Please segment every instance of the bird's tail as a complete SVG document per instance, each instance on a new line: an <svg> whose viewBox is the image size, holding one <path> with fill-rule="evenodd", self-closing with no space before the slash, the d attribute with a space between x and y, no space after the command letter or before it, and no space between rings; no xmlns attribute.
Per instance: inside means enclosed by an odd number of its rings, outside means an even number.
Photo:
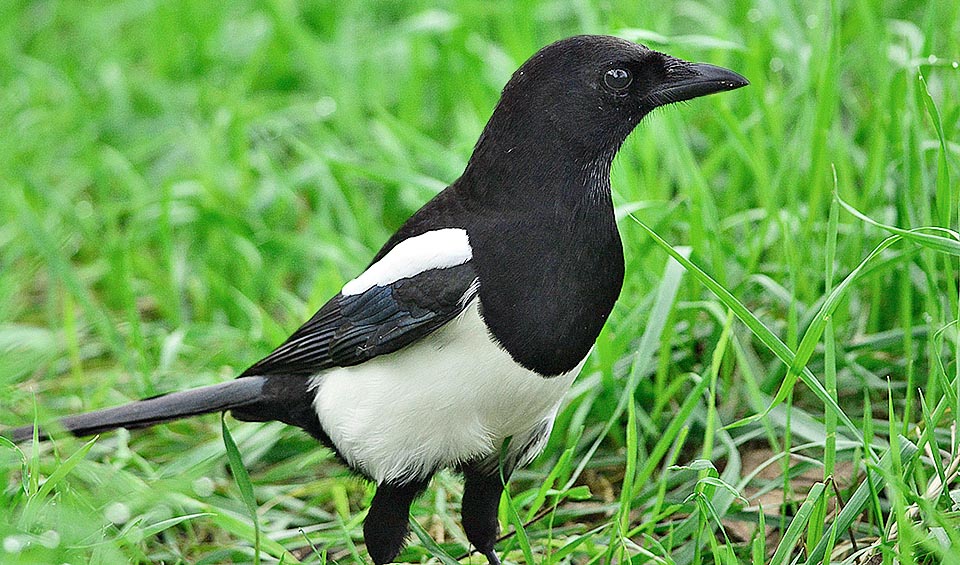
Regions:
<svg viewBox="0 0 960 565"><path fill-rule="evenodd" d="M59 422L59 427L78 437L91 435L119 428L141 428L196 415L219 412L254 405L261 401L266 377L252 376L223 383L180 392L176 392L119 406L63 418ZM34 426L26 426L4 431L3 435L15 442L27 441L33 437ZM43 428L38 430L39 439L49 439L48 435Z"/></svg>

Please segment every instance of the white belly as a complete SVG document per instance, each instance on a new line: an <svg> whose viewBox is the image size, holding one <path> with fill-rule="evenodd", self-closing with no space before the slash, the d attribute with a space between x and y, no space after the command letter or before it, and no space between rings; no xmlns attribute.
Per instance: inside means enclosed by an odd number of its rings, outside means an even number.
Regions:
<svg viewBox="0 0 960 565"><path fill-rule="evenodd" d="M375 358L357 366L332 369L319 374L312 380L317 392L314 404L322 427L348 463L362 470L377 482L402 482L427 476L438 468L497 454L504 440L512 435L511 446L522 445L544 422L548 433L564 395L582 366L583 361L571 372L555 377L545 378L516 364L505 350L494 343L479 314L476 298L459 317L427 337L397 352ZM543 448L541 440L535 444L532 455Z"/></svg>

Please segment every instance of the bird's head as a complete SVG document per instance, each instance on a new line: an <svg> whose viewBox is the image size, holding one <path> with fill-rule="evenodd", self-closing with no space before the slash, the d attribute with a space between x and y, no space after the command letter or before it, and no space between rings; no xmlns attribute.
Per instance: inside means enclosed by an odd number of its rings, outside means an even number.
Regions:
<svg viewBox="0 0 960 565"><path fill-rule="evenodd" d="M570 151L579 149L587 153L605 154L615 152L627 136L647 113L657 107L747 85L749 81L733 71L707 64L688 62L616 37L583 35L568 38L544 47L518 69L504 88L501 99L483 137L496 139L502 151L509 145L527 146L531 138L547 144L554 140Z"/></svg>

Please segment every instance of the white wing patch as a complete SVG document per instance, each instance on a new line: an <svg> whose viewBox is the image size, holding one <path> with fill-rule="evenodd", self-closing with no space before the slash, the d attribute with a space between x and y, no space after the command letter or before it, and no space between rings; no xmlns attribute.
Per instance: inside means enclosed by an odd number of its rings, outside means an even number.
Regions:
<svg viewBox="0 0 960 565"><path fill-rule="evenodd" d="M472 258L472 251L466 230L459 228L446 228L428 232L405 240L399 243L382 258L357 277L344 285L340 293L346 296L360 294L375 286L385 286L404 278L409 278L428 270L453 267L464 264Z"/></svg>

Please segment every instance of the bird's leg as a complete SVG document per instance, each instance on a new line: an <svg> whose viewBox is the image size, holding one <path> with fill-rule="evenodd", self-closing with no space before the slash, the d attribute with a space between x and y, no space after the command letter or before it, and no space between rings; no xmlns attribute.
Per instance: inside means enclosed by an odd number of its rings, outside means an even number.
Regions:
<svg viewBox="0 0 960 565"><path fill-rule="evenodd" d="M364 523L364 538L369 555L377 565L391 562L399 554L405 543L408 530L408 523L410 507L414 499L424 491L429 481L425 479L397 485L383 483L378 486Z"/></svg>
<svg viewBox="0 0 960 565"><path fill-rule="evenodd" d="M504 486L498 468L482 469L476 466L464 466L463 470L465 485L461 508L462 524L468 540L477 550L487 558L489 565L500 565L500 561L494 549L494 545L499 534L498 509L499 503ZM509 472L504 472L504 481L509 477Z"/></svg>

